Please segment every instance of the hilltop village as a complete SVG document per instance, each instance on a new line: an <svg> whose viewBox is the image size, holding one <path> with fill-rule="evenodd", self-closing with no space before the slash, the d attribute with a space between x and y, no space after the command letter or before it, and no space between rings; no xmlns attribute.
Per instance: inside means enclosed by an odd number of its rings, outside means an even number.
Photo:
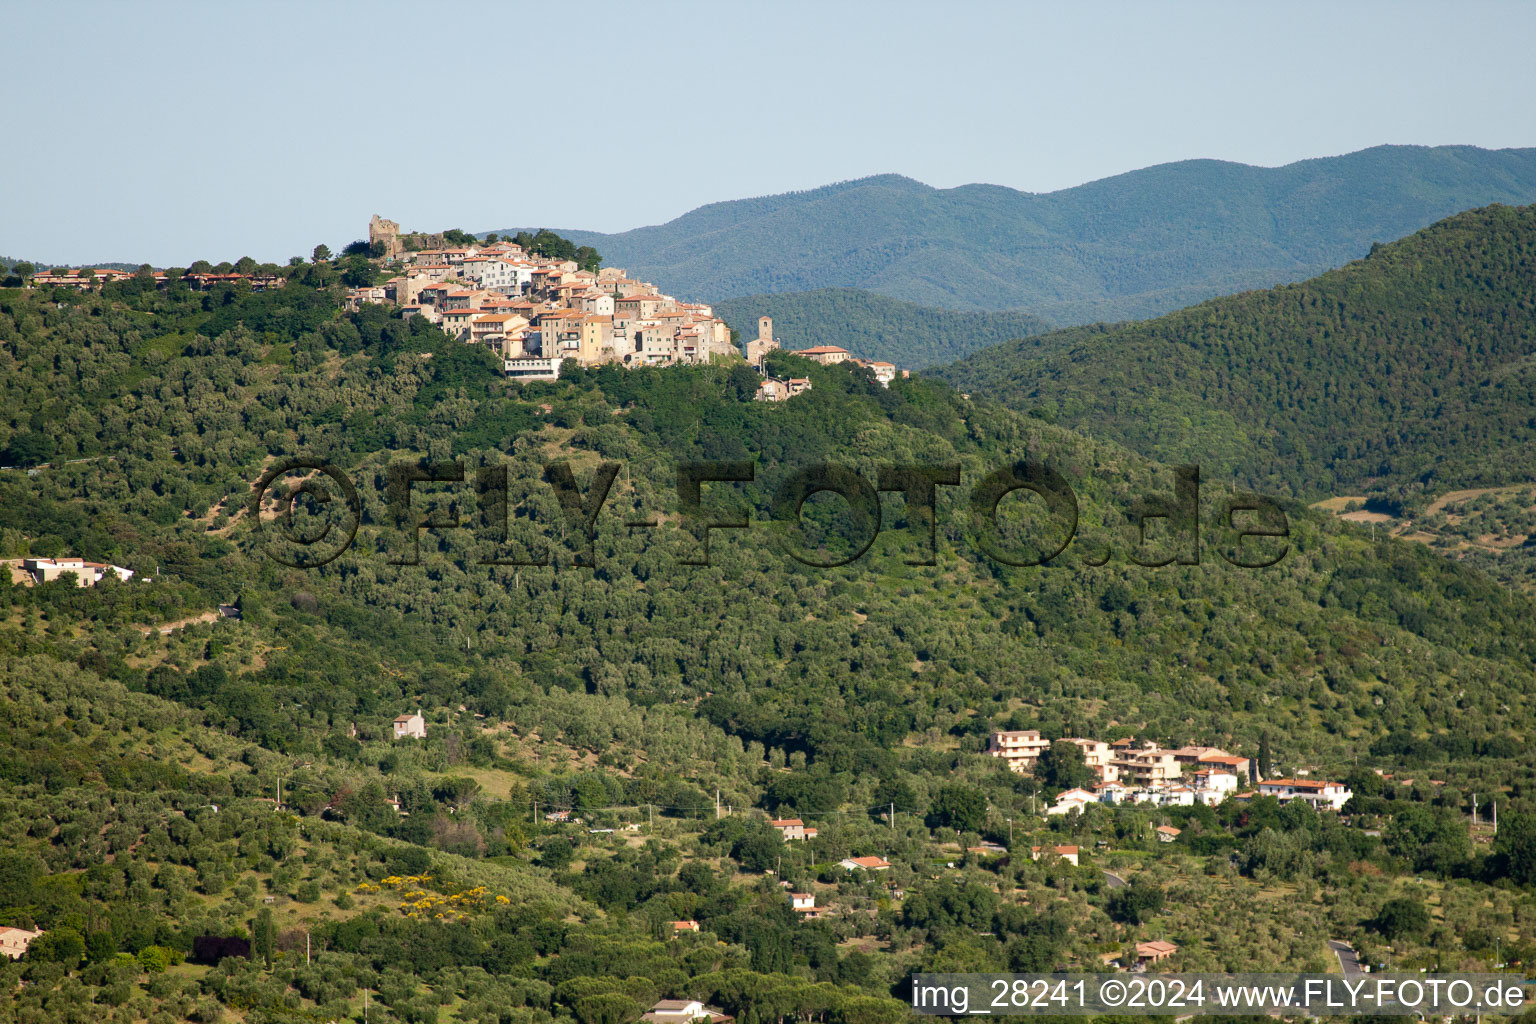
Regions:
<svg viewBox="0 0 1536 1024"><path fill-rule="evenodd" d="M600 261L538 255L515 242L490 236L482 243L421 248L411 245L419 236L402 236L397 223L374 216L369 225L369 246L402 266L399 274L378 285L350 290L348 304L393 303L404 316L422 316L456 339L490 347L501 357L505 374L513 380L556 380L564 363L585 367L611 363L626 367L693 364L741 354L728 326L707 304L678 301L651 283L630 278L623 268L599 266ZM869 367L881 383L887 386L897 372L892 363L859 361L841 347L819 346L795 353L828 365L850 360ZM782 347L774 336L771 318L761 317L755 338L744 347L748 362L762 371L766 354ZM810 381L765 376L757 397L766 401L783 401L810 388Z"/></svg>
<svg viewBox="0 0 1536 1024"><path fill-rule="evenodd" d="M773 377L766 370L765 357L781 349L825 365L849 364L866 368L882 386L910 373L884 361L862 359L842 347L822 345L793 351L774 335L771 317L759 317L756 336L739 347L733 329L706 304L680 301L649 282L631 279L623 268L601 266L600 256L588 248L552 255L492 234L481 241L460 232L402 233L397 223L375 215L370 221L368 240L348 247L347 254L370 256L378 269L373 283L348 287L345 304L352 311L367 303L396 306L403 317L422 317L459 341L486 346L499 356L505 375L513 381L556 380L565 365L585 367L613 364L626 368L695 364L742 355L764 377L755 397L760 401L782 402L811 389L810 379ZM196 291L242 282L258 292L283 286L287 279L275 265L208 268L196 264L175 278ZM88 290L136 276L120 268L55 268L32 275L31 286ZM155 270L153 277L163 289L174 275ZM323 246L316 249L316 261L330 256Z"/></svg>

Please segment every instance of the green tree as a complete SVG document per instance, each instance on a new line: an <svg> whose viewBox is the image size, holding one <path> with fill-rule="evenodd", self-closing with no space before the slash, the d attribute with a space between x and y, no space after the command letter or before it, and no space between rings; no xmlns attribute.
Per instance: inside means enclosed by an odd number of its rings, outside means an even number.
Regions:
<svg viewBox="0 0 1536 1024"><path fill-rule="evenodd" d="M1509 812L1502 816L1498 823L1498 833L1494 841L1494 853L1502 858L1504 873L1518 885L1536 885L1536 815L1517 812Z"/></svg>
<svg viewBox="0 0 1536 1024"><path fill-rule="evenodd" d="M184 959L178 951L163 946L151 945L141 950L137 955L138 962L145 972L151 974L161 974L170 966L181 963Z"/></svg>
<svg viewBox="0 0 1536 1024"><path fill-rule="evenodd" d="M64 965L67 970L72 970L78 966L86 951L85 943L79 932L72 928L66 926L46 930L29 944L27 954L29 960L56 962Z"/></svg>
<svg viewBox="0 0 1536 1024"><path fill-rule="evenodd" d="M1162 909L1165 899L1162 888L1138 875L1129 885L1111 891L1105 902L1105 911L1113 919L1127 924L1138 925L1149 919Z"/></svg>
<svg viewBox="0 0 1536 1024"><path fill-rule="evenodd" d="M764 872L775 868L784 848L784 837L764 819L758 819L740 839L733 844L732 854L745 871Z"/></svg>
<svg viewBox="0 0 1536 1024"><path fill-rule="evenodd" d="M1087 765L1082 749L1076 744L1063 740L1057 740L1040 755L1035 772L1045 785L1063 789L1091 786L1096 777L1094 770Z"/></svg>
<svg viewBox="0 0 1536 1024"><path fill-rule="evenodd" d="M54 450L55 441L44 433L33 430L26 430L14 436L0 455L0 463L16 466L33 466L49 460Z"/></svg>
<svg viewBox="0 0 1536 1024"><path fill-rule="evenodd" d="M570 840L561 836L557 836L544 843L540 850L539 857L540 865L553 871L562 871L569 866L574 854L574 848Z"/></svg>
<svg viewBox="0 0 1536 1024"><path fill-rule="evenodd" d="M930 828L945 826L962 831L977 831L983 827L986 819L987 803L985 795L975 787L960 783L953 783L941 788L931 804L927 819Z"/></svg>
<svg viewBox="0 0 1536 1024"><path fill-rule="evenodd" d="M328 246L323 243L316 246L312 253L312 262L317 264L331 260L331 251Z"/></svg>
<svg viewBox="0 0 1536 1024"><path fill-rule="evenodd" d="M1422 900L1409 897L1397 897L1386 902L1371 923L1373 928L1389 940L1421 933L1428 927L1430 919L1429 913Z"/></svg>
<svg viewBox="0 0 1536 1024"><path fill-rule="evenodd" d="M275 928L272 911L269 907L263 907L258 912L252 930L253 939L252 951L255 956L263 960L269 970L272 966L275 949Z"/></svg>
<svg viewBox="0 0 1536 1024"><path fill-rule="evenodd" d="M372 284L375 276L374 267L369 261L366 255L354 255L347 258L343 272L343 282L350 287L364 287Z"/></svg>

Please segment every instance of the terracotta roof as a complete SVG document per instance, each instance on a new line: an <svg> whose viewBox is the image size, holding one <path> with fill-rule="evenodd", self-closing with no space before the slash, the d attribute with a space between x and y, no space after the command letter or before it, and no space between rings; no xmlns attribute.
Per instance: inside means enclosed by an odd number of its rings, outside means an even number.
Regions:
<svg viewBox="0 0 1536 1024"><path fill-rule="evenodd" d="M1079 851L1079 847L1075 845L1060 845L1051 847L1051 851L1059 856L1077 855ZM1044 848L1037 846L1031 846L1031 854L1039 852Z"/></svg>
<svg viewBox="0 0 1536 1024"><path fill-rule="evenodd" d="M882 866L889 866L887 862L882 858L874 856L848 858L851 862L862 867L870 868Z"/></svg>
<svg viewBox="0 0 1536 1024"><path fill-rule="evenodd" d="M1301 789L1322 789L1329 786L1339 785L1333 782L1285 778L1278 778L1260 782L1261 788L1265 786L1284 786Z"/></svg>
<svg viewBox="0 0 1536 1024"><path fill-rule="evenodd" d="M1161 940L1155 940L1153 941L1138 943L1137 948L1138 953L1176 953L1179 947L1173 943Z"/></svg>

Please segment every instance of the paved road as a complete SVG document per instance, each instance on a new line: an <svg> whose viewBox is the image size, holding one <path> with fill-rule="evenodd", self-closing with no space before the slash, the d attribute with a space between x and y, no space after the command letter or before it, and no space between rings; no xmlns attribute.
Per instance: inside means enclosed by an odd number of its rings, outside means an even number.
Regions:
<svg viewBox="0 0 1536 1024"><path fill-rule="evenodd" d="M1120 876L1112 872L1105 870L1103 873L1110 888L1123 888L1128 885L1127 881Z"/></svg>
<svg viewBox="0 0 1536 1024"><path fill-rule="evenodd" d="M1337 957L1344 975L1351 976L1363 973L1358 954L1349 944L1340 940L1329 939L1327 944Z"/></svg>

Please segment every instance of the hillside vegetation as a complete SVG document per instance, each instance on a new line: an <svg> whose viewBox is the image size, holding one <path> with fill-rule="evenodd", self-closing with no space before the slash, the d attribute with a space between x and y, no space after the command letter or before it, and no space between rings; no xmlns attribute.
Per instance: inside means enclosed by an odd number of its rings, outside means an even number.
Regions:
<svg viewBox="0 0 1536 1024"><path fill-rule="evenodd" d="M1487 204L1536 202L1536 150L1387 146L1267 169L1207 159L1150 167L1053 193L1033 194L981 183L940 190L897 175L882 175L795 193L710 204L661 225L612 234L562 229L561 234L600 250L607 260L680 296L708 303L746 295L854 287L933 307L984 310L1020 309L1059 325L1153 316L1217 295L1304 279L1364 255L1373 242L1397 239L1460 210Z"/></svg>
<svg viewBox="0 0 1536 1024"><path fill-rule="evenodd" d="M1423 506L1438 491L1536 481L1536 207L1491 207L1457 215L1311 281L1211 301L1154 320L1105 328L1080 328L998 346L936 372L960 388L980 392L1039 417L1119 441L1157 459L1200 463L1215 477L1312 499L1367 492L1393 505Z"/></svg>
<svg viewBox="0 0 1536 1024"><path fill-rule="evenodd" d="M1173 470L1124 448L918 378L879 387L865 371L774 355L769 369L815 385L785 404L752 401L758 377L739 362L691 367L577 370L557 382L508 386L485 351L373 305L345 314L340 267L293 266L280 290L157 288L146 274L96 293L0 291L0 448L35 460L0 475L0 557L73 553L134 568L151 582L18 586L0 573L0 688L11 711L0 728L0 922L46 929L35 953L0 968L3 1013L20 1020L309 1020L393 1020L625 1024L659 998L705 998L748 1023L896 1024L910 971L1080 968L1151 935L1177 939L1191 968L1322 969L1328 935L1392 944L1403 966L1536 954L1536 764L1529 752L1536 632L1532 603L1471 568L1291 503L1284 557L1270 569L1242 570L1220 557L1237 542L1219 520L1223 486L1206 485L1200 564L1145 567L1175 541L1154 526L1140 545L1132 509L1173 489ZM1362 798L1349 822L1267 799L1220 809L1103 808L1049 821L1032 812L1062 786L1010 772L982 748L998 727L1270 751L1283 769L1348 775ZM875 481L881 464L958 465L962 486L941 488L932 566L921 518L888 492L879 536L860 560L816 569L786 555L766 525L791 472L827 461ZM246 503L263 468L301 453L327 458L355 481L361 510L355 544L326 566L302 571L270 558L276 523L259 533ZM1080 500L1076 540L1047 567L1015 567L983 554L986 531L969 519L972 486L1024 457L1056 468ZM682 517L677 467L699 461L753 463L751 483L706 485L703 511L755 525L710 533L708 567ZM464 463L464 483L418 483L411 508L449 526L420 531L420 563L388 504L388 464ZM825 494L808 501L798 550L828 562L860 544L859 525ZM584 496L603 462L621 463L589 544L583 514L558 500L545 467L565 464ZM1041 523L1010 498L1000 542L1044 545ZM1474 848L1463 818L1500 799L1500 844ZM770 813L820 825L815 843L786 844L766 823ZM797 921L779 882L815 893L829 918ZM241 613L163 636L157 628L223 604ZM476 497L478 468L506 471L506 503ZM421 707L427 738L394 742L390 721ZM1082 844L1080 868L1026 852L1045 842ZM249 941L251 954L209 963L206 939ZM1426 915L1413 928L1379 924L1398 898ZM839 859L883 855L890 873L844 872ZM1180 844L1158 844L1149 829L1173 821L1185 827ZM1130 895L1106 887L1100 866L1135 876ZM1372 766L1420 777L1417 786L1383 782ZM310 490L299 525L328 513ZM1014 846L1002 857L976 853L979 839Z"/></svg>
<svg viewBox="0 0 1536 1024"><path fill-rule="evenodd" d="M755 295L716 303L713 308L747 340L756 336L758 316L772 316L776 334L787 348L799 349L825 345L842 346L863 358L885 360L907 369L952 361L977 350L1047 330L1048 324L1036 316L1019 312L965 312L919 306L860 289L820 289L816 291Z"/></svg>

